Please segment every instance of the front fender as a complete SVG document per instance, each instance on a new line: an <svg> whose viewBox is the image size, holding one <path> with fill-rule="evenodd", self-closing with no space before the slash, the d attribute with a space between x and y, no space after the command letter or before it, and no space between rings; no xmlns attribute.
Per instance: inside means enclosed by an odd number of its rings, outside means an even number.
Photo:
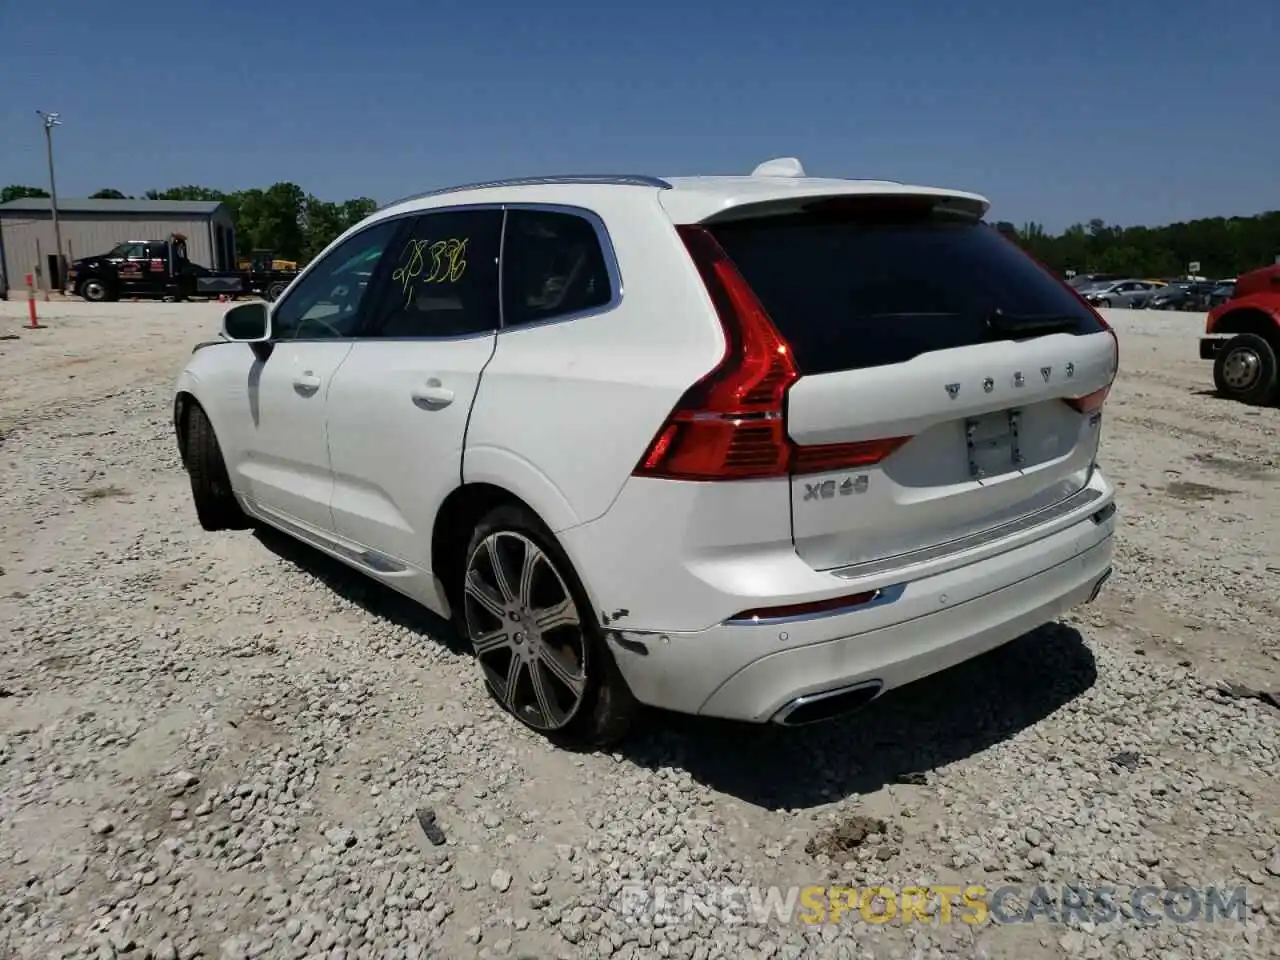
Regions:
<svg viewBox="0 0 1280 960"><path fill-rule="evenodd" d="M184 369L179 375L174 387L173 416L173 424L180 455L185 462L185 437L183 428L188 407L191 402L200 402L200 379L191 369Z"/></svg>
<svg viewBox="0 0 1280 960"><path fill-rule="evenodd" d="M1207 335L1215 334L1224 318L1233 313L1243 310L1257 311L1265 314L1280 327L1280 296L1268 291L1230 300L1210 311L1206 320L1205 331Z"/></svg>

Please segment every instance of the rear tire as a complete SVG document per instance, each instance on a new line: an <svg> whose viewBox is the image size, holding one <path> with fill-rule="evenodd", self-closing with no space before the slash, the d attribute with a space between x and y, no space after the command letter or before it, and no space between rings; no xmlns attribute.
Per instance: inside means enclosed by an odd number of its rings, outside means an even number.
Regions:
<svg viewBox="0 0 1280 960"><path fill-rule="evenodd" d="M1275 401L1280 390L1280 363L1275 346L1265 338L1256 334L1246 333L1233 337L1217 351L1214 364L1214 383L1220 394L1250 405L1266 405Z"/></svg>
<svg viewBox="0 0 1280 960"><path fill-rule="evenodd" d="M207 415L199 405L193 403L187 415L184 464L189 476L197 517L203 529L210 531L247 528L250 524L235 498L216 436Z"/></svg>
<svg viewBox="0 0 1280 960"><path fill-rule="evenodd" d="M269 285L265 293L265 299L270 302L274 302L287 288L288 284L283 282L278 281Z"/></svg>
<svg viewBox="0 0 1280 960"><path fill-rule="evenodd" d="M639 708L616 664L584 590L563 549L537 517L522 507L505 505L492 510L478 523L468 544L457 594L460 598L457 624L472 645L490 694L510 714L557 745L572 748L601 748L620 741L630 730Z"/></svg>

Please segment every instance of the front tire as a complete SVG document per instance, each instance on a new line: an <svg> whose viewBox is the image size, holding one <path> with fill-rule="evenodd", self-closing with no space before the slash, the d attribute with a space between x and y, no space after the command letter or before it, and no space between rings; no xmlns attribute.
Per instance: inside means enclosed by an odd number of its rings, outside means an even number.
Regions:
<svg viewBox="0 0 1280 960"><path fill-rule="evenodd" d="M97 279L84 280L80 285L80 296L88 302L106 302L112 298L110 289L104 281Z"/></svg>
<svg viewBox="0 0 1280 960"><path fill-rule="evenodd" d="M459 626L471 643L489 691L502 707L527 726L561 746L600 748L620 741L630 729L638 707L613 658L583 588L564 551L537 517L519 506L501 506L488 513L475 528L467 549L460 588Z"/></svg>
<svg viewBox="0 0 1280 960"><path fill-rule="evenodd" d="M271 284L267 289L265 293L265 299L270 302L274 302L287 289L288 283L278 281Z"/></svg>
<svg viewBox="0 0 1280 960"><path fill-rule="evenodd" d="M1280 391L1280 364L1275 346L1265 338L1256 334L1246 333L1233 337L1218 350L1214 364L1214 383L1220 394L1251 405L1265 405L1274 401Z"/></svg>
<svg viewBox="0 0 1280 960"><path fill-rule="evenodd" d="M186 419L186 436L184 448L184 465L189 475L193 499L198 519L203 529L210 531L246 528L249 524L234 495L216 436L206 413L200 406L193 403Z"/></svg>

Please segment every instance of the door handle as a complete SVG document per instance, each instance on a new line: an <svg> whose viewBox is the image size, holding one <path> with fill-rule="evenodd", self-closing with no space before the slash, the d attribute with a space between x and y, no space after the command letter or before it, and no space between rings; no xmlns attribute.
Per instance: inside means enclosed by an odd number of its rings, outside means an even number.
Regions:
<svg viewBox="0 0 1280 960"><path fill-rule="evenodd" d="M310 372L296 374L293 381L295 387L300 391L311 392L316 390L321 386L321 381L319 377Z"/></svg>
<svg viewBox="0 0 1280 960"><path fill-rule="evenodd" d="M415 386L411 391L411 396L414 401L430 407L437 408L449 405L454 399L454 393L451 389L444 387L438 379L432 378L423 384Z"/></svg>

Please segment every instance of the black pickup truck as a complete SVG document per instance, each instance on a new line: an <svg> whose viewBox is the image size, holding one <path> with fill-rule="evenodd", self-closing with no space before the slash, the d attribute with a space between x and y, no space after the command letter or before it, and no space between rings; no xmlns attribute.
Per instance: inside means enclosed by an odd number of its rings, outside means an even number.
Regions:
<svg viewBox="0 0 1280 960"><path fill-rule="evenodd" d="M174 234L164 240L122 242L107 253L77 259L70 264L67 277L74 293L92 302L113 301L123 297L159 297L180 300L196 297L259 295L273 301L297 275L297 271L282 271L262 268L256 262L251 270L217 272L189 260L185 236Z"/></svg>

